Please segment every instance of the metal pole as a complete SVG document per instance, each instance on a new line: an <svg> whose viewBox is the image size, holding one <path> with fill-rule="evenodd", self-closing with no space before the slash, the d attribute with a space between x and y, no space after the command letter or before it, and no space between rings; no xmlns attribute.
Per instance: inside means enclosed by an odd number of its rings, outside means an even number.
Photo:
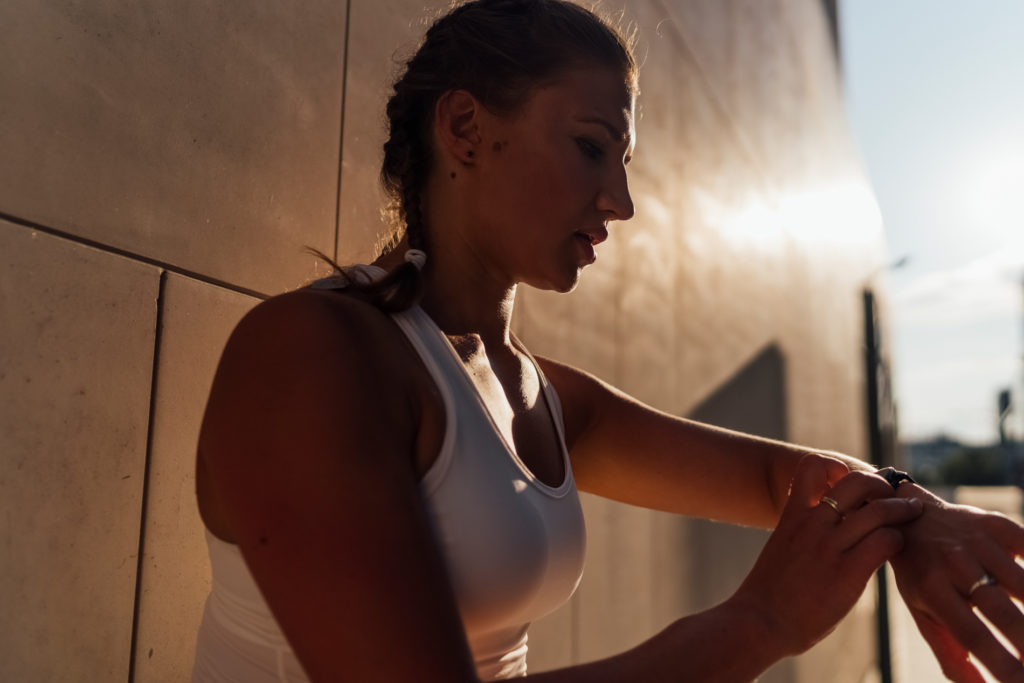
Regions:
<svg viewBox="0 0 1024 683"><path fill-rule="evenodd" d="M867 424L869 440L869 457L871 462L882 466L894 464L886 461L879 405L879 387L880 353L874 293L868 289L864 289L863 294L864 339L867 411ZM876 637L880 683L892 683L892 672L887 574L886 565L882 564L877 573Z"/></svg>

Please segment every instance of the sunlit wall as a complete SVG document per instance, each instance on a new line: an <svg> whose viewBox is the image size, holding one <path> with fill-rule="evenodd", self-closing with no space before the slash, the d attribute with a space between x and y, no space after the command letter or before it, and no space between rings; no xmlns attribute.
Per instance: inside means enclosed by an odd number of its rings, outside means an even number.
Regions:
<svg viewBox="0 0 1024 683"><path fill-rule="evenodd" d="M0 538L0 594L6 613L0 632L0 681L185 681L209 571L193 494L192 466L198 425L216 358L234 322L262 296L296 287L316 272L307 244L351 262L370 258L380 228L375 181L386 80L423 28L421 3L403 0L232 3L192 0L154 5L121 0L76 4L45 0L0 2ZM876 207L850 145L841 110L835 54L824 10L817 0L641 0L604 6L639 27L642 74L638 145L630 176L638 217L615 227L596 264L571 296L523 291L514 326L535 351L583 366L662 409L864 456L860 287L884 261ZM531 667L538 670L608 655L636 643L677 617L726 596L750 565L763 533L721 529L586 497L589 560L578 596L531 633ZM801 658L780 663L764 681L861 681L873 666L872 603L867 598L835 635Z"/></svg>

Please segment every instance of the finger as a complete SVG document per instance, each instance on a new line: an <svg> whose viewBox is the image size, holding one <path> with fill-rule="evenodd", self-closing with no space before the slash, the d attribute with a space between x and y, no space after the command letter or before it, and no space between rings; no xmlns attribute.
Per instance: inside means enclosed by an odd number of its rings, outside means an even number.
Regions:
<svg viewBox="0 0 1024 683"><path fill-rule="evenodd" d="M846 550L858 543L872 532L881 527L903 524L917 518L923 511L923 503L914 499L894 498L870 500L866 505L846 516L845 520L835 530L833 540L839 550Z"/></svg>
<svg viewBox="0 0 1024 683"><path fill-rule="evenodd" d="M894 496L894 489L882 478L872 473L866 472L852 472L828 491L827 495L838 503L840 513L845 515L857 510L869 501L880 498L890 498Z"/></svg>
<svg viewBox="0 0 1024 683"><path fill-rule="evenodd" d="M946 624L953 636L970 652L1000 681L1021 681L1024 677L1024 669L1019 661L1000 643L989 629L974 613L964 598L950 587L945 595L941 596L936 607L936 611Z"/></svg>
<svg viewBox="0 0 1024 683"><path fill-rule="evenodd" d="M1024 652L1024 616L1009 596L1010 583L1020 583L1022 571L1013 561L1008 559L1003 551L994 544L987 542L972 543L970 548L956 548L946 555L955 584L961 591L1010 642L1020 652ZM995 579L995 583L978 585L979 579L990 576ZM1006 576L1009 583L1003 585L999 576Z"/></svg>
<svg viewBox="0 0 1024 683"><path fill-rule="evenodd" d="M972 550L961 544L944 548L944 558L949 571L949 577L952 584L969 603L973 596L984 587L998 587L995 579L985 570L985 565L981 563Z"/></svg>
<svg viewBox="0 0 1024 683"><path fill-rule="evenodd" d="M975 553L978 561L998 582L1007 592L1019 599L1024 600L1024 569L996 543L986 540L985 541L972 544L972 549Z"/></svg>
<svg viewBox="0 0 1024 683"><path fill-rule="evenodd" d="M796 467L792 481L790 495L787 507L794 506L809 508L816 506L819 502L822 494L827 490L827 482L829 470L832 466L829 459L811 454L801 458Z"/></svg>
<svg viewBox="0 0 1024 683"><path fill-rule="evenodd" d="M835 486L839 481L850 473L849 467L842 461L834 457L822 454L814 454L816 457L821 458L826 469L826 480L829 487Z"/></svg>
<svg viewBox="0 0 1024 683"><path fill-rule="evenodd" d="M911 614L915 621L922 636L928 644L936 658L945 676L956 683L985 683L984 678L970 659L967 650L962 647L944 626L919 610L912 610Z"/></svg>
<svg viewBox="0 0 1024 683"><path fill-rule="evenodd" d="M1024 528L1003 515L988 513L985 520L985 525L991 535L1009 552L1016 556L1024 556Z"/></svg>
<svg viewBox="0 0 1024 683"><path fill-rule="evenodd" d="M987 586L979 587L971 597L971 600L991 623L1020 651L1024 651L1024 615L1009 597L1005 590L994 584Z"/></svg>
<svg viewBox="0 0 1024 683"><path fill-rule="evenodd" d="M851 547L844 554L844 567L866 583L872 574L886 561L896 554L903 546L904 541L902 533L895 529L883 526L872 531Z"/></svg>

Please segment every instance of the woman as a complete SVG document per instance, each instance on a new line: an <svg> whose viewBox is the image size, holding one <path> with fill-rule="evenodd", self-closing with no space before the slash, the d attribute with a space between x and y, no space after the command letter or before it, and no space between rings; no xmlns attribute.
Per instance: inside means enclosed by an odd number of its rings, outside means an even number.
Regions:
<svg viewBox="0 0 1024 683"><path fill-rule="evenodd" d="M337 276L260 304L241 321L226 346L209 399L199 442L197 488L215 579L197 646L195 681L476 681L526 675L526 626L568 599L580 578L584 533L576 489L647 507L775 529L750 575L732 598L706 612L685 617L633 650L602 661L533 677L551 681L751 680L775 660L804 650L829 631L850 608L877 567L892 558L906 599L950 676L974 681L966 647L1002 677L1024 679L1020 663L982 629L970 610L969 597L1019 646L1024 640L1024 625L1007 595L1023 595L1024 578L1012 559L1024 543L1022 529L1000 517L946 505L912 483L886 480L855 460L731 433L661 414L569 365L532 357L508 329L518 283L565 292L572 289L613 222L633 216L625 169L633 148L637 68L626 41L590 12L558 0L483 0L460 5L435 23L394 87L381 176L404 231L373 265L341 269Z"/></svg>

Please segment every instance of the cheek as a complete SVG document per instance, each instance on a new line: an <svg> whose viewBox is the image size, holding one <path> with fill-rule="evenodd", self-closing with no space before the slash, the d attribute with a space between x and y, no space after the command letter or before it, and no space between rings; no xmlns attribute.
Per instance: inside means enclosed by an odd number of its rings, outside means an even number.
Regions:
<svg viewBox="0 0 1024 683"><path fill-rule="evenodd" d="M542 207L549 212L563 213L571 210L575 203L574 198L580 193L584 177L573 164L567 163L565 159L557 159L538 157L520 165L517 170L517 200L538 209Z"/></svg>

